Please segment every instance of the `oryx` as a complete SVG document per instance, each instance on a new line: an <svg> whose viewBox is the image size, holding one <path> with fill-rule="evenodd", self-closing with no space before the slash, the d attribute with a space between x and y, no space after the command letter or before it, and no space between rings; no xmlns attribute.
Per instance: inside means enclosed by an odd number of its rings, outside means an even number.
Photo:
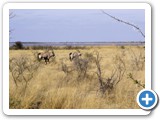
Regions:
<svg viewBox="0 0 160 120"><path fill-rule="evenodd" d="M70 52L69 55L70 62L71 61L74 59L75 59L79 58L82 54L79 52Z"/></svg>
<svg viewBox="0 0 160 120"><path fill-rule="evenodd" d="M48 63L50 58L55 56L55 54L53 50L51 51L53 52L46 51L48 52L38 53L38 59L40 60L44 59L46 64L47 64L47 61Z"/></svg>

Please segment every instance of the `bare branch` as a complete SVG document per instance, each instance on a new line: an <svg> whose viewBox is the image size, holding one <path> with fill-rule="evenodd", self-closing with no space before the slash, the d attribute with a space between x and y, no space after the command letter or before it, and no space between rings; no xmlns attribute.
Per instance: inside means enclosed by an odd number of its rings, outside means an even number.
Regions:
<svg viewBox="0 0 160 120"><path fill-rule="evenodd" d="M15 17L16 15L12 13L14 12L10 12L9 15L9 19L11 19Z"/></svg>
<svg viewBox="0 0 160 120"><path fill-rule="evenodd" d="M9 19L11 19L15 17L16 16L13 12L9 12ZM11 37L11 33L15 30L10 28L9 31L9 39L13 38Z"/></svg>
<svg viewBox="0 0 160 120"><path fill-rule="evenodd" d="M138 31L145 39L145 36L141 29L137 26L133 24L131 24L131 23L120 19L109 14L103 10L101 10L103 14L104 14L112 18L117 21L128 25L133 27L138 30Z"/></svg>

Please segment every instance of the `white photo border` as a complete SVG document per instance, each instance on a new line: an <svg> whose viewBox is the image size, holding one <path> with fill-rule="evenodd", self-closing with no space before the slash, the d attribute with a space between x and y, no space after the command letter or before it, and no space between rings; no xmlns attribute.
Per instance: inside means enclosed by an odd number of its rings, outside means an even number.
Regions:
<svg viewBox="0 0 160 120"><path fill-rule="evenodd" d="M144 9L145 11L145 89L151 89L151 6L147 3L6 3L3 7L3 112L7 115L147 115L152 111L147 111L140 109L9 109L9 9Z"/></svg>

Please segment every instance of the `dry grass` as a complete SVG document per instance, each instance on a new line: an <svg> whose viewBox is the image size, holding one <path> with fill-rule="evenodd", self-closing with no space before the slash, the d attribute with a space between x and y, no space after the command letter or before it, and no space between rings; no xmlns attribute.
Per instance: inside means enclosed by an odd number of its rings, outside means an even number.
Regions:
<svg viewBox="0 0 160 120"><path fill-rule="evenodd" d="M72 51L76 50L54 50L56 57L53 61L46 65L45 65L44 61L42 61L36 73L30 81L29 81L27 89L23 92L23 82L17 88L10 71L10 83L9 87L10 91L10 108L31 109L96 109L94 108L103 109L132 109L139 108L136 102L136 95L143 87L139 85L146 83L145 82L145 69L143 65L138 65L142 67L140 69L135 67L135 58L144 57L144 47L130 46L121 47L111 46L105 46L101 47L99 46L97 47L89 47L88 49L80 50L82 54L82 58L84 58L84 54L89 53L93 54L93 51L98 51L100 56L102 58L100 62L102 74L101 76L104 80L112 76L114 70L120 70L119 66L121 66L121 62L124 62L125 66L125 70L124 74L121 79L115 87L109 92L101 93L100 91L98 78L96 74L97 71L96 66L93 61L90 64L89 69L87 69L87 75L81 80L77 79L77 73L73 68L73 63L69 61L68 54ZM25 50L10 50L10 58L19 58L22 54L34 61L34 57L33 53L37 51ZM62 61L66 66L69 72L65 73L62 69ZM140 60L139 64L144 64L145 61ZM139 84L135 83L134 80L137 80ZM135 55L133 55L133 50L134 52ZM122 60L120 62L119 58ZM132 78L129 76L132 75Z"/></svg>

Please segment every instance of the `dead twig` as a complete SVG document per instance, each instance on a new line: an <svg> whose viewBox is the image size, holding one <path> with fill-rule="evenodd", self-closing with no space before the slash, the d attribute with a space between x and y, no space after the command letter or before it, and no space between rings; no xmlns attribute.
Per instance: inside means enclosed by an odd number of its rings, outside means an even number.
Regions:
<svg viewBox="0 0 160 120"><path fill-rule="evenodd" d="M123 23L127 25L131 26L137 30L138 30L138 31L145 39L145 35L139 27L131 23L120 19L109 14L103 10L101 10L103 14L104 14L119 22Z"/></svg>

